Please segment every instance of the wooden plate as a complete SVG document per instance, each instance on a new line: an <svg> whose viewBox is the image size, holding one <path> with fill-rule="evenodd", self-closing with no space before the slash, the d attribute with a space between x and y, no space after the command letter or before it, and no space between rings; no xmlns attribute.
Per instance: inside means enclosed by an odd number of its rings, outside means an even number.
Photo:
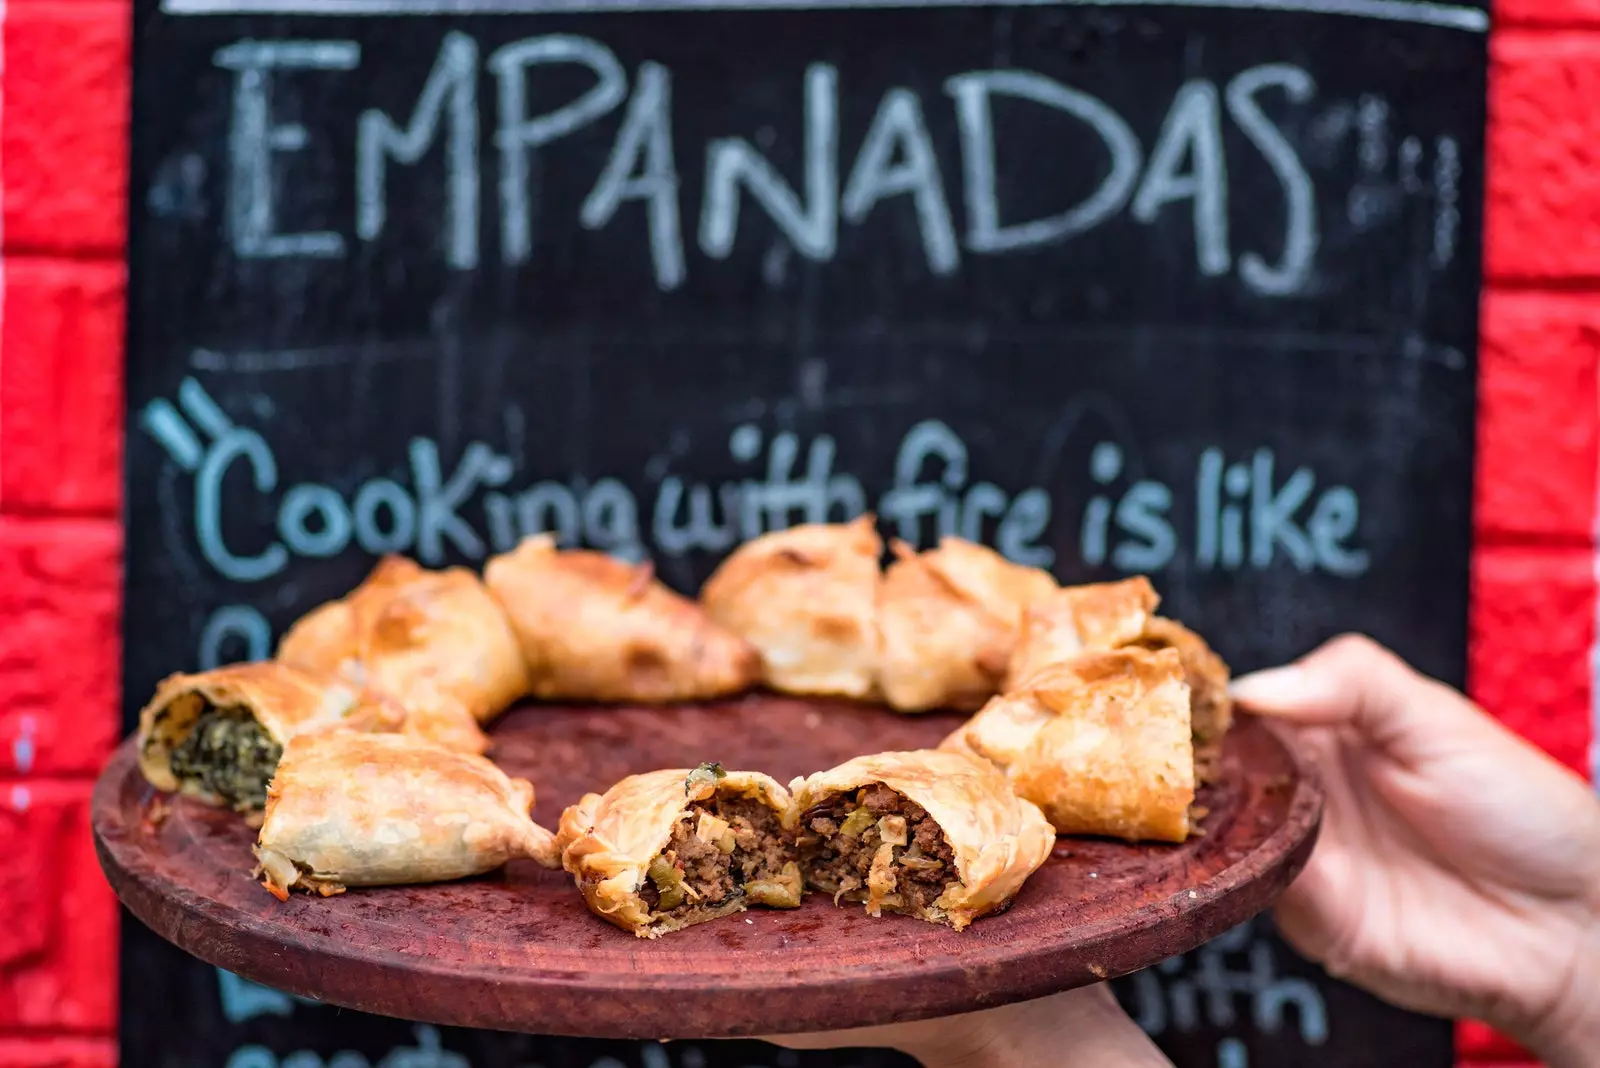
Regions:
<svg viewBox="0 0 1600 1068"><path fill-rule="evenodd" d="M92 818L101 864L122 902L158 934L205 961L270 986L357 1010L434 1023L554 1035L642 1038L712 1038L837 1029L946 1015L1045 995L1137 970L1191 949L1266 908L1301 869L1314 841L1322 810L1321 790L1271 732L1246 716L1228 740L1222 785L1203 792L1205 835L1178 847L1063 839L1006 913L980 920L962 934L905 917L868 918L859 906L836 909L825 895L810 895L798 911L755 910L647 942L592 917L567 876L520 861L491 876L453 884L354 891L327 900L298 894L282 905L251 879L253 833L237 817L179 798L155 826L147 818L154 795L138 771L131 741L118 750L95 789ZM563 806L630 773L719 759L726 767L765 770L783 782L865 752L933 746L961 720L957 715L901 716L877 708L758 695L703 707L598 709L522 707L502 718L494 729L497 763L537 784L536 818L553 828Z"/></svg>

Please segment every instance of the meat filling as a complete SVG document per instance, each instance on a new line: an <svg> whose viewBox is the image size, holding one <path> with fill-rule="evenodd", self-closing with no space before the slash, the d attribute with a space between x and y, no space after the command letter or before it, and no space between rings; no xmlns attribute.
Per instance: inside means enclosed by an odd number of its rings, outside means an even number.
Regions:
<svg viewBox="0 0 1600 1068"><path fill-rule="evenodd" d="M748 798L720 797L690 805L685 817L678 822L665 849L652 861L639 892L654 915L680 925L723 915L749 903L790 909L801 904L802 881L791 841L782 830L777 813L760 801Z"/></svg>
<svg viewBox="0 0 1600 1068"><path fill-rule="evenodd" d="M238 707L217 707L207 703L187 734L171 752L171 770L180 782L196 784L237 810L260 808L265 805L267 789L282 755L282 748L246 709Z"/></svg>
<svg viewBox="0 0 1600 1068"><path fill-rule="evenodd" d="M883 784L870 784L849 795L837 795L804 813L798 845L808 884L833 895L836 903L841 899L867 902L869 914L878 915L882 908L924 917L941 912L935 903L949 887L960 885L952 850L941 827L923 808Z"/></svg>

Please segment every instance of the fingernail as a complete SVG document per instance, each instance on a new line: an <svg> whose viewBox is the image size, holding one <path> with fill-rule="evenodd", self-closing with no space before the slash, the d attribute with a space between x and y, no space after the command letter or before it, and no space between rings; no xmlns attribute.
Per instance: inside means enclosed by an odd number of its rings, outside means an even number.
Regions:
<svg viewBox="0 0 1600 1068"><path fill-rule="evenodd" d="M1243 704L1268 707L1276 705L1297 703L1305 697L1307 690L1307 681L1301 669L1292 665L1263 670L1242 676L1234 680L1229 687L1230 696Z"/></svg>

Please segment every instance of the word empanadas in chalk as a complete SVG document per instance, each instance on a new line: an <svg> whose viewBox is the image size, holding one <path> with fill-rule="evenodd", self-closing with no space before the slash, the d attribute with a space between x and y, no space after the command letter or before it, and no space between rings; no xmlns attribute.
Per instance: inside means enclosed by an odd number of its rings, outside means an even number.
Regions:
<svg viewBox="0 0 1600 1068"><path fill-rule="evenodd" d="M380 731L398 731L404 723L404 711L384 698L332 675L271 661L231 665L196 674L173 674L163 681L140 715L137 744L139 764L144 777L159 790L182 793L211 804L246 812L260 809L267 801L267 788L286 745L296 735L338 728Z"/></svg>
<svg viewBox="0 0 1600 1068"><path fill-rule="evenodd" d="M1012 563L990 548L958 538L944 537L937 548L919 553L898 540L892 546L896 559L885 572L878 595L877 622L880 639L879 689L889 705L899 711L923 711L941 708L974 711L999 690L1018 637L1023 612L1029 604L1056 591L1057 584L1049 572Z"/></svg>
<svg viewBox="0 0 1600 1068"><path fill-rule="evenodd" d="M631 776L612 786L604 795L588 794L564 812L557 835L564 868L573 875L590 909L602 918L641 937L653 937L759 905L788 908L800 906L803 888L792 839L781 823L790 799L786 790L772 778L756 772L724 772L719 765L708 764L696 769L669 769Z"/></svg>
<svg viewBox="0 0 1600 1068"><path fill-rule="evenodd" d="M1108 836L1125 839L1181 842L1188 838L1196 784L1190 718L1190 693L1179 654L1173 649L1126 648L1084 654L1036 672L1021 689L995 698L940 745L943 749L981 756L1003 771L1018 794L1038 805L1059 833Z"/></svg>
<svg viewBox="0 0 1600 1068"><path fill-rule="evenodd" d="M293 665L335 672L390 695L408 711L407 732L468 752L484 752L487 742L478 725L492 719L528 690L524 659L504 614L474 573L462 567L430 572L402 556L383 557L365 581L346 597L324 604L298 621L281 640L277 659Z"/></svg>
<svg viewBox="0 0 1600 1068"><path fill-rule="evenodd" d="M1228 693L1229 669L1201 637L1177 622L1154 615L1160 599L1147 579L1141 576L1117 582L1069 587L1033 602L1025 612L1021 632L1008 673L1006 693L1026 687L1030 676L1084 653L1127 647L1177 650L1191 694L1191 722L1198 781L1211 782L1218 777L1222 743L1232 720L1232 702Z"/></svg>
<svg viewBox="0 0 1600 1068"><path fill-rule="evenodd" d="M489 560L485 572L487 585L506 613L529 667L531 691L538 698L595 701L677 702L725 696L747 688L759 679L759 658L755 648L713 623L699 606L655 580L649 564L632 565L599 552L558 549L550 535L526 538L515 550Z"/></svg>
<svg viewBox="0 0 1600 1068"><path fill-rule="evenodd" d="M330 896L349 887L430 883L457 879L492 871L512 859L530 858L549 868L560 867L553 834L530 819L535 789L527 780L510 778L484 757L445 748L408 734L366 735L343 732L316 738L299 737L289 742L272 783L255 851L264 886L283 901L294 887Z"/></svg>
<svg viewBox="0 0 1600 1068"><path fill-rule="evenodd" d="M792 783L788 824L796 834L806 884L839 900L864 902L868 913L897 912L962 930L976 918L1007 908L1028 877L1044 863L1054 846L1056 834L1037 807L1015 795L1005 777L990 764L967 753L927 750L866 755Z"/></svg>
<svg viewBox="0 0 1600 1068"><path fill-rule="evenodd" d="M882 543L871 515L844 524L807 524L753 538L728 556L703 586L700 599L712 619L759 649L765 684L781 692L865 699L875 696L879 656L876 608Z"/></svg>

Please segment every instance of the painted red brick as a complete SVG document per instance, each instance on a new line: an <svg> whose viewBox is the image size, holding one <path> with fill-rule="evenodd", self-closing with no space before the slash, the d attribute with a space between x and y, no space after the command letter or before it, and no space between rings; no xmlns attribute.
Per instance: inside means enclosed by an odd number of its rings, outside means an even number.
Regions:
<svg viewBox="0 0 1600 1068"><path fill-rule="evenodd" d="M1492 37L1492 53L1486 246L1486 270L1490 277L1529 280L1600 279L1600 110L1593 105L1600 97L1600 34L1589 32L1547 32L1510 30Z"/></svg>
<svg viewBox="0 0 1600 1068"><path fill-rule="evenodd" d="M1497 0L1493 7L1496 24L1503 27L1520 26L1587 26L1600 27L1600 0Z"/></svg>
<svg viewBox="0 0 1600 1068"><path fill-rule="evenodd" d="M1593 539L1597 480L1600 476L1600 302L1590 297L1490 291L1483 303L1479 385L1478 456L1475 521L1479 538L1489 542L1508 540L1590 543Z"/></svg>
<svg viewBox="0 0 1600 1068"><path fill-rule="evenodd" d="M119 511L125 268L120 263L20 258L6 260L4 312L0 332L0 513L65 512L115 516Z"/></svg>
<svg viewBox="0 0 1600 1068"><path fill-rule="evenodd" d="M1469 639L1469 690L1488 711L1580 774L1588 775L1588 750L1591 733L1591 654L1595 641L1595 555L1589 548L1486 547L1475 554Z"/></svg>
<svg viewBox="0 0 1600 1068"><path fill-rule="evenodd" d="M108 1033L115 1024L117 912L113 895L98 868L89 831L89 797L92 786L88 781L0 780L0 841L7 845L0 853L0 1032L20 1030Z"/></svg>
<svg viewBox="0 0 1600 1068"><path fill-rule="evenodd" d="M119 734L121 529L113 520L59 519L24 519L0 516L0 747L0 776L96 774Z"/></svg>
<svg viewBox="0 0 1600 1068"><path fill-rule="evenodd" d="M1457 1028L1457 1040L1458 1052L1462 1059L1473 1063L1476 1068L1534 1068L1536 1061L1526 1050L1486 1025L1476 1021L1462 1021Z"/></svg>
<svg viewBox="0 0 1600 1068"><path fill-rule="evenodd" d="M109 1038L52 1037L48 1038L34 1038L0 1039L0 1064L8 1068L114 1068L117 1062L117 1053L114 1040Z"/></svg>
<svg viewBox="0 0 1600 1068"><path fill-rule="evenodd" d="M107 0L9 0L4 21L4 119L0 126L0 171L4 180L4 249L118 253L125 245L126 134L130 78L129 44L132 18L128 3Z"/></svg>

